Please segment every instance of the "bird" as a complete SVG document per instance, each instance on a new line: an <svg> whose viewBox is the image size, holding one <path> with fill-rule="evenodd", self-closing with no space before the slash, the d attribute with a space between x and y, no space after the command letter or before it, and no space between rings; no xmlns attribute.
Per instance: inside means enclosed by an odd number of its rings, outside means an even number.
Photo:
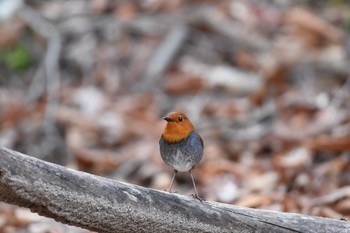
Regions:
<svg viewBox="0 0 350 233"><path fill-rule="evenodd" d="M199 196L192 173L192 172L202 159L203 155L204 145L202 137L196 132L194 126L185 114L178 112L171 112L162 118L167 121L164 129L159 141L160 151L161 157L166 164L174 169L174 173L171 180L168 192L171 192L172 185L176 175L179 172L189 172L195 192L193 196L201 201L203 200Z"/></svg>

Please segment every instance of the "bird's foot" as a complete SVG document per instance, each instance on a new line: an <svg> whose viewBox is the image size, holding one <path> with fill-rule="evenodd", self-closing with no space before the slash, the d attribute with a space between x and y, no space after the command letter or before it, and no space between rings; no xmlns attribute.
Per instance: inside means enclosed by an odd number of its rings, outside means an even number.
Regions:
<svg viewBox="0 0 350 233"><path fill-rule="evenodd" d="M199 195L195 194L191 194L192 197L198 199L200 202L207 201L203 198L199 197Z"/></svg>

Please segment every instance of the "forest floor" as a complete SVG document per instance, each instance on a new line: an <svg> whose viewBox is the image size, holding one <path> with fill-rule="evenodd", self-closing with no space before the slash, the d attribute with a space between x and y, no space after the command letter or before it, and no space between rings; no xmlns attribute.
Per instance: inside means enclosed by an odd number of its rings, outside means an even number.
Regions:
<svg viewBox="0 0 350 233"><path fill-rule="evenodd" d="M204 139L205 150L202 162L194 171L198 191L205 199L248 207L274 210L350 220L350 71L349 67L350 37L350 5L345 1L276 1L236 0L228 1L200 0L184 1L180 0L126 1L99 0L45 1L29 0L25 1L2 0L0 6L0 47L0 145L68 167L122 181L162 190L168 188L173 172L161 159L158 142L165 123L161 118L171 111L185 112ZM0 203L0 232L59 233L88 231L58 223L20 208ZM173 189L186 196L194 192L189 174L178 174ZM18 10L11 13L11 5Z"/></svg>

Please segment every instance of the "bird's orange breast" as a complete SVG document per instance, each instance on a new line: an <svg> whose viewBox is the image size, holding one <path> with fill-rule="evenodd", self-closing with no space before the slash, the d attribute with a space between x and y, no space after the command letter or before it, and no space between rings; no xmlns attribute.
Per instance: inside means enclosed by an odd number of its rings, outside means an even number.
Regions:
<svg viewBox="0 0 350 233"><path fill-rule="evenodd" d="M194 129L193 128L192 124L187 126L184 126L179 124L175 122L168 122L164 130L163 135L164 138L167 143L174 143L179 142L187 138Z"/></svg>

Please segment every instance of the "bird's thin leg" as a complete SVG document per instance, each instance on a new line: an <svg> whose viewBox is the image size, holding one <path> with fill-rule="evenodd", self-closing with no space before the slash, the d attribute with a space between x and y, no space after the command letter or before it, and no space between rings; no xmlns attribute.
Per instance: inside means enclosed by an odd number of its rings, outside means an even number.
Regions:
<svg viewBox="0 0 350 233"><path fill-rule="evenodd" d="M176 170L174 170L174 173L172 178L171 181L168 191L169 192L171 192L171 187L172 189L173 182L178 171Z"/></svg>
<svg viewBox="0 0 350 233"><path fill-rule="evenodd" d="M201 201L203 201L203 199L199 197L195 183L192 173L192 170L189 171L192 181L195 192L195 195L193 195L194 197Z"/></svg>

